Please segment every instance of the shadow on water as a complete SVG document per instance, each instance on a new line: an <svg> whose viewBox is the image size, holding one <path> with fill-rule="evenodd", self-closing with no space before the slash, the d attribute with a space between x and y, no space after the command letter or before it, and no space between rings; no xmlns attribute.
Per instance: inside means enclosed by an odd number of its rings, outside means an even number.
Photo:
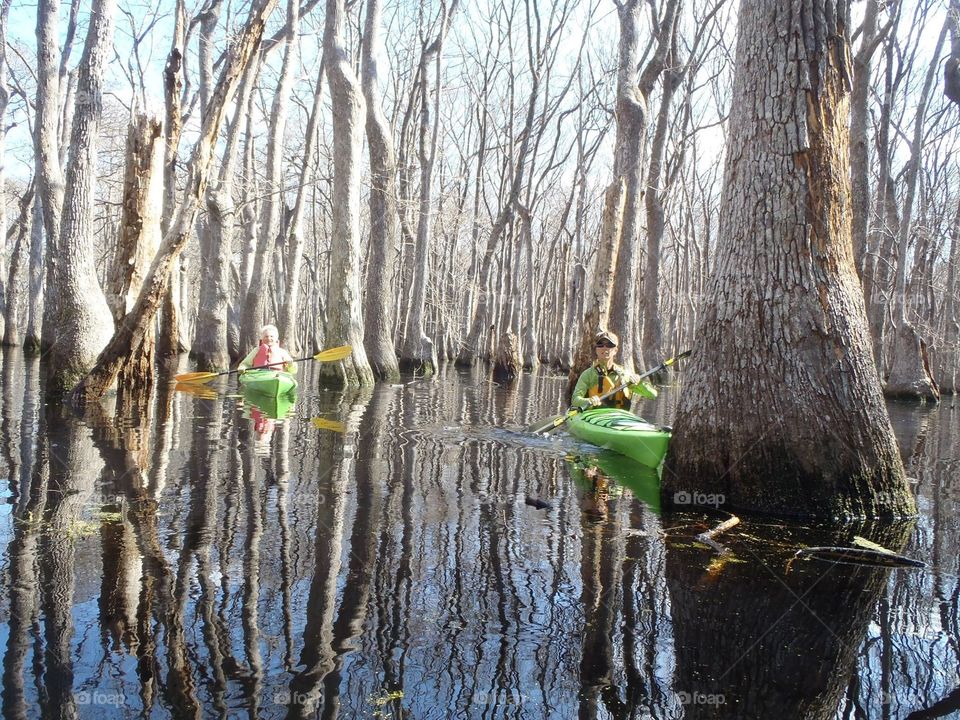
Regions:
<svg viewBox="0 0 960 720"><path fill-rule="evenodd" d="M281 409L246 402L228 380L191 394L166 386L135 407L88 406L82 416L43 400L42 367L8 351L0 368L0 639L3 717L496 718L857 718L948 717L958 709L958 487L960 410L892 405L891 414L916 488L921 515L914 524L825 529L748 520L719 538L725 553L696 542L695 535L725 517L721 513L661 515L656 474L566 436L530 437L518 429L564 408L565 378L525 375L513 386L496 386L484 373L447 370L430 382L415 378L349 395L318 390L313 372L304 371L296 401ZM929 563L927 571L890 570L789 559L801 545L849 543L855 533ZM676 395L668 391L645 411L651 419L668 422Z"/></svg>

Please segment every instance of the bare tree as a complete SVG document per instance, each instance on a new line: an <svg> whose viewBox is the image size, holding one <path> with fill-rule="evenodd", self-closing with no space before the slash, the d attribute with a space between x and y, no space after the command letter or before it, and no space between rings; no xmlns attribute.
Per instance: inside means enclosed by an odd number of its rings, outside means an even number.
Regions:
<svg viewBox="0 0 960 720"><path fill-rule="evenodd" d="M284 55L271 110L267 143L266 184L262 205L260 233L253 262L251 282L244 301L241 345L254 345L257 341L267 305L268 271L271 266L277 237L282 225L281 220L283 201L282 177L283 165L284 134L287 122L289 96L293 81L293 67L299 45L299 0L289 0L287 10L287 32L284 38Z"/></svg>
<svg viewBox="0 0 960 720"><path fill-rule="evenodd" d="M939 400L939 391L931 373L925 340L921 338L913 324L909 322L906 314L907 272L907 258L915 199L922 158L925 116L941 52L946 37L949 21L942 28L924 83L918 103L910 147L911 155L905 174L905 196L897 240L898 244L897 272L894 285L893 336L890 373L885 388L886 395L896 397L911 397L935 401Z"/></svg>
<svg viewBox="0 0 960 720"><path fill-rule="evenodd" d="M840 516L904 515L915 511L873 363L862 296L854 263L849 222L849 140L845 108L849 78L849 4L819 0L742 2L716 267L698 334L699 343L680 402L662 489L668 502L681 492L720 493L730 506L783 515ZM761 395L765 402L744 405L728 399Z"/></svg>
<svg viewBox="0 0 960 720"><path fill-rule="evenodd" d="M56 254L48 253L48 263L53 269L47 273L56 287L56 296L48 295L48 302L55 299L52 313L46 313L44 325L54 322L56 338L51 340L49 350L54 384L66 387L71 384L91 366L113 331L113 322L106 299L97 279L91 240L92 230L96 149L102 108L102 79L104 63L112 41L115 0L96 0L92 7L84 51L80 60L70 145L71 151L65 179L65 192L61 197L53 186L55 171L41 185L49 190L43 198L43 208L49 211L48 238L59 229ZM48 7L45 1L38 8L38 19L50 12L56 15L56 7ZM52 164L41 159L44 176L51 172ZM54 206L60 199L62 214L58 219ZM51 141L48 137L43 146L50 150ZM38 109L38 134L41 127Z"/></svg>
<svg viewBox="0 0 960 720"><path fill-rule="evenodd" d="M359 265L360 249L360 156L362 152L364 104L361 88L352 67L352 62L344 43L343 28L346 18L345 0L326 0L323 62L327 70L332 104L338 110L333 115L333 136L334 166L330 277L327 294L328 317L325 340L328 345L350 344L353 348L353 354L343 362L321 364L321 377L332 384L348 387L373 384L373 375L363 345L363 335Z"/></svg>
<svg viewBox="0 0 960 720"><path fill-rule="evenodd" d="M384 51L381 26L382 0L368 0L361 50L362 56L362 85L366 106L366 131L371 176L369 196L370 230L370 253L367 265L364 328L364 340L374 374L381 379L392 380L399 376L399 366L393 338L393 330L396 314L392 269L390 259L397 242L396 163L392 130L381 105L380 68L378 57Z"/></svg>

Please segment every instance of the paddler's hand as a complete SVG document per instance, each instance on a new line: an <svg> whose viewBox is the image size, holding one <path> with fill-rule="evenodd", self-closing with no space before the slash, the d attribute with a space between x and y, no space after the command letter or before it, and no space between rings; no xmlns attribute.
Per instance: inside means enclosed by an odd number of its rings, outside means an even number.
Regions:
<svg viewBox="0 0 960 720"><path fill-rule="evenodd" d="M591 406L595 407L599 407L601 404L600 396L595 395L588 398Z"/></svg>

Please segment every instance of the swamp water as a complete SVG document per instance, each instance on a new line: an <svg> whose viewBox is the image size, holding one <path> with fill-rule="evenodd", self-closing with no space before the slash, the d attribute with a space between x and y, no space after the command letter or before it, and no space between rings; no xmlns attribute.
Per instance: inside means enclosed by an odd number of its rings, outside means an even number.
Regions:
<svg viewBox="0 0 960 720"><path fill-rule="evenodd" d="M917 494L920 515L914 522L829 529L749 518L717 539L725 553L696 542L694 536L727 517L722 511L660 514L655 475L566 436L530 438L520 428L563 407L564 378L526 375L511 387L497 386L483 373L446 370L435 380L410 379L347 395L317 389L313 367L302 368L298 396L282 410L245 403L232 380L213 383L214 397L161 389L138 422L114 419L108 406L79 417L69 409L44 405L40 365L13 351L0 355L0 716L8 717L626 718L924 718L960 716L960 669L958 507L960 500L960 408L891 404L891 415ZM849 544L856 534L928 563L923 570L890 570L812 560L788 562L800 546ZM651 420L669 422L675 391L640 409Z"/></svg>

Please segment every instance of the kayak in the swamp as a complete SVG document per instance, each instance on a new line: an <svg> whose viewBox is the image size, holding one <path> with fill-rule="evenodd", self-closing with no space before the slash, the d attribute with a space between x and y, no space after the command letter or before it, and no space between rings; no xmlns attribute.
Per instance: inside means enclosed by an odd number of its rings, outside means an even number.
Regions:
<svg viewBox="0 0 960 720"><path fill-rule="evenodd" d="M650 423L626 410L610 408L592 408L578 413L567 421L570 432L578 438L603 448L612 450L628 457L647 467L658 468L665 456L671 435L670 429Z"/></svg>
<svg viewBox="0 0 960 720"><path fill-rule="evenodd" d="M278 397L287 393L296 388L297 382L291 374L281 370L263 369L254 369L242 372L239 377L239 381L244 390L254 391L262 395Z"/></svg>
<svg viewBox="0 0 960 720"><path fill-rule="evenodd" d="M258 410L267 418L273 420L282 420L287 416L297 400L297 393L293 390L277 395L273 395L269 393L264 394L249 386L245 386L242 394L245 406ZM246 416L251 416L248 412Z"/></svg>

